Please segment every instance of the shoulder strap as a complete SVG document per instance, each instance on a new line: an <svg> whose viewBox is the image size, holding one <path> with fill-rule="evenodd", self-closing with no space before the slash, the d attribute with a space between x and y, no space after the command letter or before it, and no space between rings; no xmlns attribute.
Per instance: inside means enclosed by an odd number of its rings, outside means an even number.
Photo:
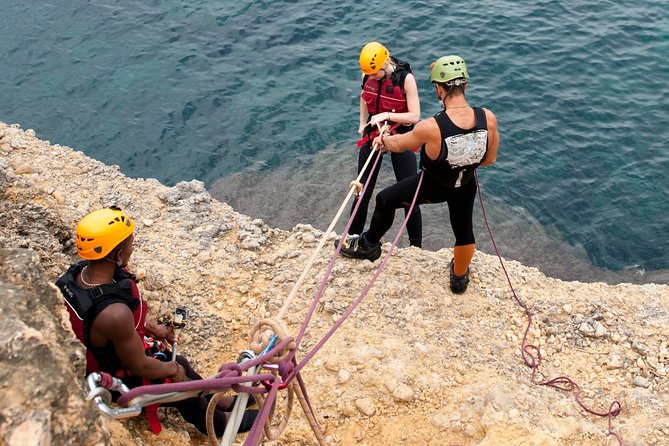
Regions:
<svg viewBox="0 0 669 446"><path fill-rule="evenodd" d="M404 91L404 86L405 80L408 74L412 74L412 69L409 63L395 58L391 56L391 60L395 63L396 69L392 77L394 84L399 86L402 91Z"/></svg>
<svg viewBox="0 0 669 446"><path fill-rule="evenodd" d="M364 89L364 86L368 79L369 79L369 75L365 74L363 77L361 85L361 89Z"/></svg>
<svg viewBox="0 0 669 446"><path fill-rule="evenodd" d="M67 304L74 312L80 320L84 320L92 306L109 299L125 303L132 311L136 308L138 301L132 294L132 275L126 273L123 279L111 284L105 284L89 289L83 289L76 285L75 278L76 273L84 266L84 263L80 263L71 266L65 274L56 281L56 285L60 290Z"/></svg>
<svg viewBox="0 0 669 446"><path fill-rule="evenodd" d="M487 116L486 118L485 110L481 107L473 107L474 112L475 116L475 128L480 129L487 129Z"/></svg>

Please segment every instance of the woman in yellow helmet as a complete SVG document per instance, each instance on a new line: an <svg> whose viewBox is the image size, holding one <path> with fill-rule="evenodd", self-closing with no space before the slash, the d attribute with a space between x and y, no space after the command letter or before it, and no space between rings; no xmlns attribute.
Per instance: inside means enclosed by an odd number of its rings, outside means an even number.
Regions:
<svg viewBox="0 0 669 446"><path fill-rule="evenodd" d="M191 379L203 379L190 366L188 360L182 356L177 356L175 361L166 362L150 355L145 342L145 335L164 342L174 342L173 332L166 326L154 323L147 319L147 305L140 295L135 276L129 273L127 266L133 250L135 223L117 206L93 211L82 219L76 228L76 245L79 257L85 259L73 265L56 282L64 297L74 333L87 349L86 373L104 372L120 379L130 388L158 381L182 382ZM165 404L178 409L184 419L206 434L206 414L208 399L204 397L193 397L181 401ZM214 416L215 431L219 436L223 434L228 415L222 407ZM258 411L247 411L243 417L241 431L249 431ZM147 410L150 423L155 432L160 430L156 412ZM224 404L231 406L231 397Z"/></svg>
<svg viewBox="0 0 669 446"><path fill-rule="evenodd" d="M373 138L378 135L377 124L389 123L392 135L409 132L420 119L420 105L417 86L409 64L391 56L386 47L377 42L370 42L364 46L360 54L359 61L362 72L362 90L359 105L360 111L358 132L362 137L359 143L358 172L360 172L371 152ZM364 195L357 198L361 203L349 230L351 236L362 233L366 221L368 207L378 175L381 163L378 163L375 170L365 172L361 178L361 183L369 183ZM396 181L415 175L417 171L416 155L412 152L392 153L391 158ZM407 224L407 230L410 244L421 248L422 240L422 226L420 210L416 205ZM356 206L354 201L352 209Z"/></svg>

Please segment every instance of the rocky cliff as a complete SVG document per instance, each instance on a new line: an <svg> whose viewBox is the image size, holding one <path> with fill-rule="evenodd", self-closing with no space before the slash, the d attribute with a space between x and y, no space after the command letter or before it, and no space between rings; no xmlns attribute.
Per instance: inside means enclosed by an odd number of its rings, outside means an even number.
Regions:
<svg viewBox="0 0 669 446"><path fill-rule="evenodd" d="M169 188L152 179L127 179L116 166L107 166L77 151L37 139L33 131L0 123L0 284L4 292L0 305L0 401L0 444L205 445L208 439L184 423L172 409L159 409L165 428L159 436L152 435L143 416L118 422L104 418L84 400L83 351L69 331L59 294L51 284L74 259L73 227L89 211L116 203L137 221L136 246L130 267L143 281L139 284L154 319L167 318L178 304L189 308L192 315L179 348L203 375L212 375L222 363L234 362L239 352L249 346L248 329L258 319L277 315L323 234L321 230L299 224L291 231L275 230L212 199L201 183L193 180ZM473 282L464 296L450 294L446 273L451 250L430 252L407 247L394 252L386 269L358 308L304 369L303 375L320 424L329 440L342 445L609 445L618 442L608 434L607 419L587 413L575 402L574 393L534 384L531 371L521 358L521 342L528 319L513 295L497 257L477 252L472 265ZM544 355L534 382L567 375L581 386L580 401L598 412L607 412L612 401L619 401L623 409L611 424L628 445L665 445L669 434L669 394L666 390L669 362L669 286L656 284L642 285L563 282L513 261L504 261L514 288L533 316L527 342L537 346ZM363 290L379 263L339 258L300 349L308 352ZM328 241L282 321L296 335L314 296L334 249ZM266 445L315 445L315 439L297 404L285 433L276 441L265 441Z"/></svg>

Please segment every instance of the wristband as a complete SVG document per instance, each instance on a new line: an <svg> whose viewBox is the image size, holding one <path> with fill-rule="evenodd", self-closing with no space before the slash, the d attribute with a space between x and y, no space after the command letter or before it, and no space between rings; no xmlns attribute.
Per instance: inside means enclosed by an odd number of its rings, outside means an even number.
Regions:
<svg viewBox="0 0 669 446"><path fill-rule="evenodd" d="M175 361L176 368L176 372L172 375L170 377L174 382L178 382L178 378L182 369L182 368L179 363Z"/></svg>

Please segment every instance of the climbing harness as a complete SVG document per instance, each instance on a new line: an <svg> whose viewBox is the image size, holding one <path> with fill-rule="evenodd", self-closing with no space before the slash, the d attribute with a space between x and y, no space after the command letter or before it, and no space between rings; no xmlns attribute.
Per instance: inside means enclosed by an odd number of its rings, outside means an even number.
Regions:
<svg viewBox="0 0 669 446"><path fill-rule="evenodd" d="M588 413L602 417L608 418L608 435L613 436L618 442L619 446L623 446L624 443L621 435L612 429L612 419L620 414L622 407L620 402L614 400L610 405L607 412L599 412L592 409L585 405L580 398L581 394L581 387L571 379L565 376L561 376L543 381L537 380L537 374L542 358L541 353L539 348L527 342L528 335L533 321L531 312L527 306L518 296L514 288L501 256L488 221L483 202L480 185L476 171L474 169L474 174L484 221L492 242L493 246L514 298L517 303L523 310L527 319L527 325L524 332L521 345L521 355L525 364L531 368L531 381L533 384L555 388L567 392L572 392L578 405Z"/></svg>

